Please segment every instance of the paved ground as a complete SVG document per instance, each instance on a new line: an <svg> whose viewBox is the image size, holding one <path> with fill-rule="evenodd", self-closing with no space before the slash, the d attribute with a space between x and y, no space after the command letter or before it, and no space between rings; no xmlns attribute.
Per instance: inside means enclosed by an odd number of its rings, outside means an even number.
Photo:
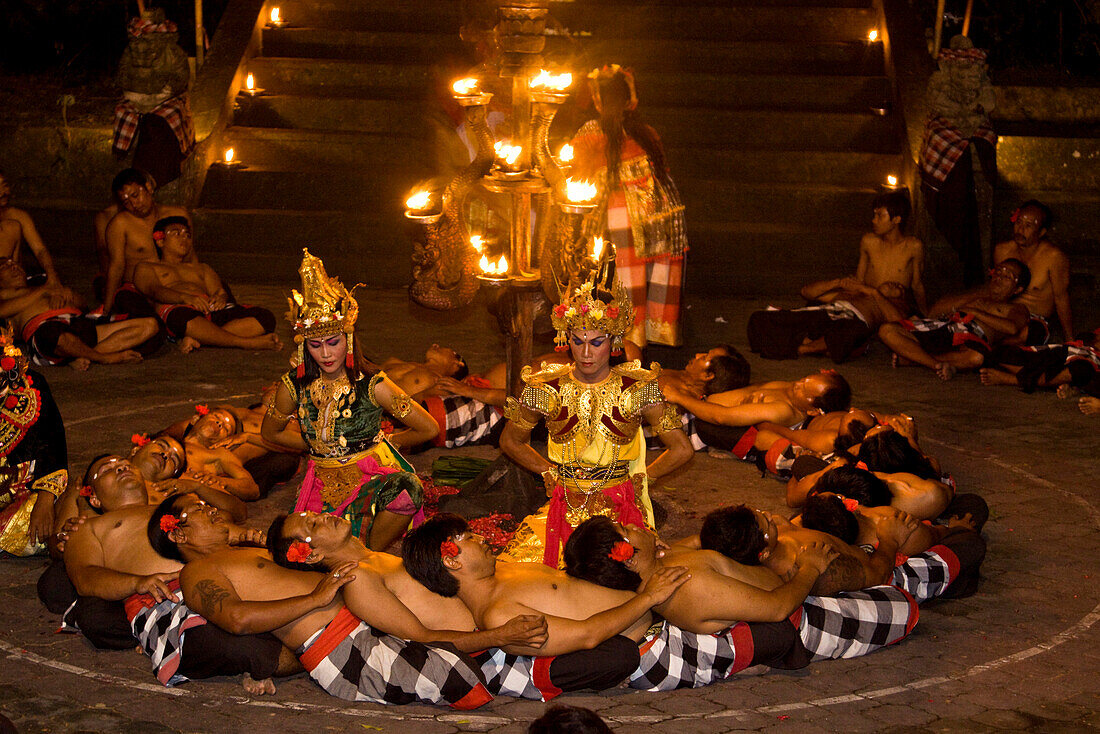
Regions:
<svg viewBox="0 0 1100 734"><path fill-rule="evenodd" d="M801 731L1066 731L1100 727L1100 547L1096 431L1099 424L1051 394L1026 395L1008 388L982 388L973 375L943 385L932 373L916 369L891 370L880 347L863 360L843 368L861 406L908 412L918 418L926 448L936 452L964 489L984 493L994 511L985 531L990 550L977 596L924 608L914 634L902 644L859 660L819 663L799 672L741 678L700 690L648 695L621 689L598 695L568 695L563 701L596 709L621 732ZM131 652L98 653L78 637L54 635L58 620L40 607L33 588L43 560L0 561L0 710L24 732L173 732L252 731L519 732L544 709L543 704L501 698L478 712L456 713L442 709L345 704L327 696L304 677L282 682L275 697L250 700L233 680L192 683L170 691L155 684L145 659ZM57 367L47 373L67 423L71 466L80 472L96 452L124 449L132 432L156 429L190 412L192 403L228 400L247 404L283 367L286 355L204 350L185 357L166 351L141 366L93 369L81 374ZM500 359L504 351L481 305L460 314L429 314L411 307L402 291L361 293L361 341L371 352L414 358L432 341L456 346L476 370ZM704 512L724 502L745 501L781 510L781 486L742 464L700 455L653 494L671 510L667 535L694 530ZM681 366L696 349L727 341L743 347L749 301L695 301L688 313L690 349L655 351L652 357L672 367ZM240 297L281 311L294 274L289 266L273 286L236 288ZM757 377L792 378L828 365L821 361L771 362L752 360ZM276 491L255 513L259 519L291 504L292 487ZM425 468L438 451L413 458Z"/></svg>

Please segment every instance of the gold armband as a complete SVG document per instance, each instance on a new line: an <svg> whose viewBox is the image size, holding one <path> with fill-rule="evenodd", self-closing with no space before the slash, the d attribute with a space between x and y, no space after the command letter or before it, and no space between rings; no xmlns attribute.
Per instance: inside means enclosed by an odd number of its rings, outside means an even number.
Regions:
<svg viewBox="0 0 1100 734"><path fill-rule="evenodd" d="M38 479L33 482L32 487L32 491L44 491L48 492L56 497L60 497L66 489L68 482L68 471L63 469L54 472Z"/></svg>
<svg viewBox="0 0 1100 734"><path fill-rule="evenodd" d="M661 417L654 429L655 434L658 435L683 428L679 412L675 405L670 403L666 403Z"/></svg>
<svg viewBox="0 0 1100 734"><path fill-rule="evenodd" d="M289 421L292 415L283 413L276 408L274 401L267 408L266 414L274 419L275 421L285 423Z"/></svg>
<svg viewBox="0 0 1100 734"><path fill-rule="evenodd" d="M503 411L504 417L512 422L521 429L527 431L531 431L538 425L538 421L530 421L524 416L521 404L513 397L508 397Z"/></svg>
<svg viewBox="0 0 1100 734"><path fill-rule="evenodd" d="M394 416L400 419L408 415L412 408L412 399L406 394L393 395L391 412Z"/></svg>

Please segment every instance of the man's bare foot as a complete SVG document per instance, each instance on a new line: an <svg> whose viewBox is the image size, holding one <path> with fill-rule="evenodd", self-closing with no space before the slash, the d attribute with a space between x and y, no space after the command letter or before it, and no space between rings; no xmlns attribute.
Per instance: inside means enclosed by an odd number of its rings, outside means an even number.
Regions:
<svg viewBox="0 0 1100 734"><path fill-rule="evenodd" d="M1075 397L1080 393L1079 389L1070 384L1066 383L1058 386L1056 393L1057 396L1062 399L1067 399Z"/></svg>
<svg viewBox="0 0 1100 734"><path fill-rule="evenodd" d="M955 366L948 363L939 363L936 368L936 372L940 379L944 381L948 381L952 379L958 371Z"/></svg>
<svg viewBox="0 0 1100 734"><path fill-rule="evenodd" d="M1081 412L1086 415L1096 415L1100 414L1100 398L1085 396L1080 398L1078 405Z"/></svg>
<svg viewBox="0 0 1100 734"><path fill-rule="evenodd" d="M984 385L1017 385L1016 376L1008 372L991 368L983 368L979 370L981 383Z"/></svg>
<svg viewBox="0 0 1100 734"><path fill-rule="evenodd" d="M132 350L123 350L123 351L105 354L102 356L101 363L106 364L139 363L144 360L141 354Z"/></svg>
<svg viewBox="0 0 1100 734"><path fill-rule="evenodd" d="M978 524L969 511L959 516L953 516L947 519L946 526L950 528L960 528L974 530L978 530Z"/></svg>
<svg viewBox="0 0 1100 734"><path fill-rule="evenodd" d="M733 459L734 457L730 451L710 447L706 450L709 456L719 459Z"/></svg>
<svg viewBox="0 0 1100 734"><path fill-rule="evenodd" d="M275 694L276 688L271 678L260 680L255 680L248 673L244 673L242 677L242 685L249 694L256 696L261 696L267 694Z"/></svg>
<svg viewBox="0 0 1100 734"><path fill-rule="evenodd" d="M181 353L188 354L200 348L202 343L191 337L186 336L178 342L178 348Z"/></svg>
<svg viewBox="0 0 1100 734"><path fill-rule="evenodd" d="M247 345L243 348L262 350L280 350L282 345L276 334L272 332L273 333L251 338L244 339Z"/></svg>
<svg viewBox="0 0 1100 734"><path fill-rule="evenodd" d="M91 364L90 360L86 358L75 358L67 365L72 369L83 372L88 370Z"/></svg>
<svg viewBox="0 0 1100 734"><path fill-rule="evenodd" d="M891 367L896 369L896 368L905 366L909 366L913 364L912 360L907 359L896 353L893 353L891 360Z"/></svg>

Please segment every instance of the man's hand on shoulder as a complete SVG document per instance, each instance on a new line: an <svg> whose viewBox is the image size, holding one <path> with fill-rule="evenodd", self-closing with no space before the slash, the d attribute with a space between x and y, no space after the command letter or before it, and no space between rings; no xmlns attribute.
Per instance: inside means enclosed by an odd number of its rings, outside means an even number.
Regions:
<svg viewBox="0 0 1100 734"><path fill-rule="evenodd" d="M680 566L671 566L661 568L648 579L640 592L650 602L650 606L657 606L667 601L676 590L690 579L691 575L686 567Z"/></svg>
<svg viewBox="0 0 1100 734"><path fill-rule="evenodd" d="M820 575L839 556L839 552L832 546L822 541L818 540L801 544L796 560L798 565L814 569Z"/></svg>
<svg viewBox="0 0 1100 734"><path fill-rule="evenodd" d="M310 594L318 609L332 602L339 590L348 583L355 580L356 576L354 572L358 567L358 562L350 561L325 574Z"/></svg>
<svg viewBox="0 0 1100 734"><path fill-rule="evenodd" d="M143 594L148 594L152 596L157 603L161 602L169 598L173 594L168 586L169 582L178 579L179 572L152 574L139 577L134 593Z"/></svg>

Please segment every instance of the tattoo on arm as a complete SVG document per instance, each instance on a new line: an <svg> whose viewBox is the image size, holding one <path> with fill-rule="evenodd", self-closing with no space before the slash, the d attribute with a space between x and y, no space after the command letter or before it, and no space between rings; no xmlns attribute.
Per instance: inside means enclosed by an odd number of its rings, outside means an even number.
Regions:
<svg viewBox="0 0 1100 734"><path fill-rule="evenodd" d="M865 570L858 560L847 555L842 554L835 559L819 577L811 590L812 595L831 595L841 591L848 591L862 589L865 585Z"/></svg>
<svg viewBox="0 0 1100 734"><path fill-rule="evenodd" d="M229 597L229 593L215 582L208 579L197 582L195 590L199 597L202 608L205 614L211 611L221 611L221 605L224 600Z"/></svg>

